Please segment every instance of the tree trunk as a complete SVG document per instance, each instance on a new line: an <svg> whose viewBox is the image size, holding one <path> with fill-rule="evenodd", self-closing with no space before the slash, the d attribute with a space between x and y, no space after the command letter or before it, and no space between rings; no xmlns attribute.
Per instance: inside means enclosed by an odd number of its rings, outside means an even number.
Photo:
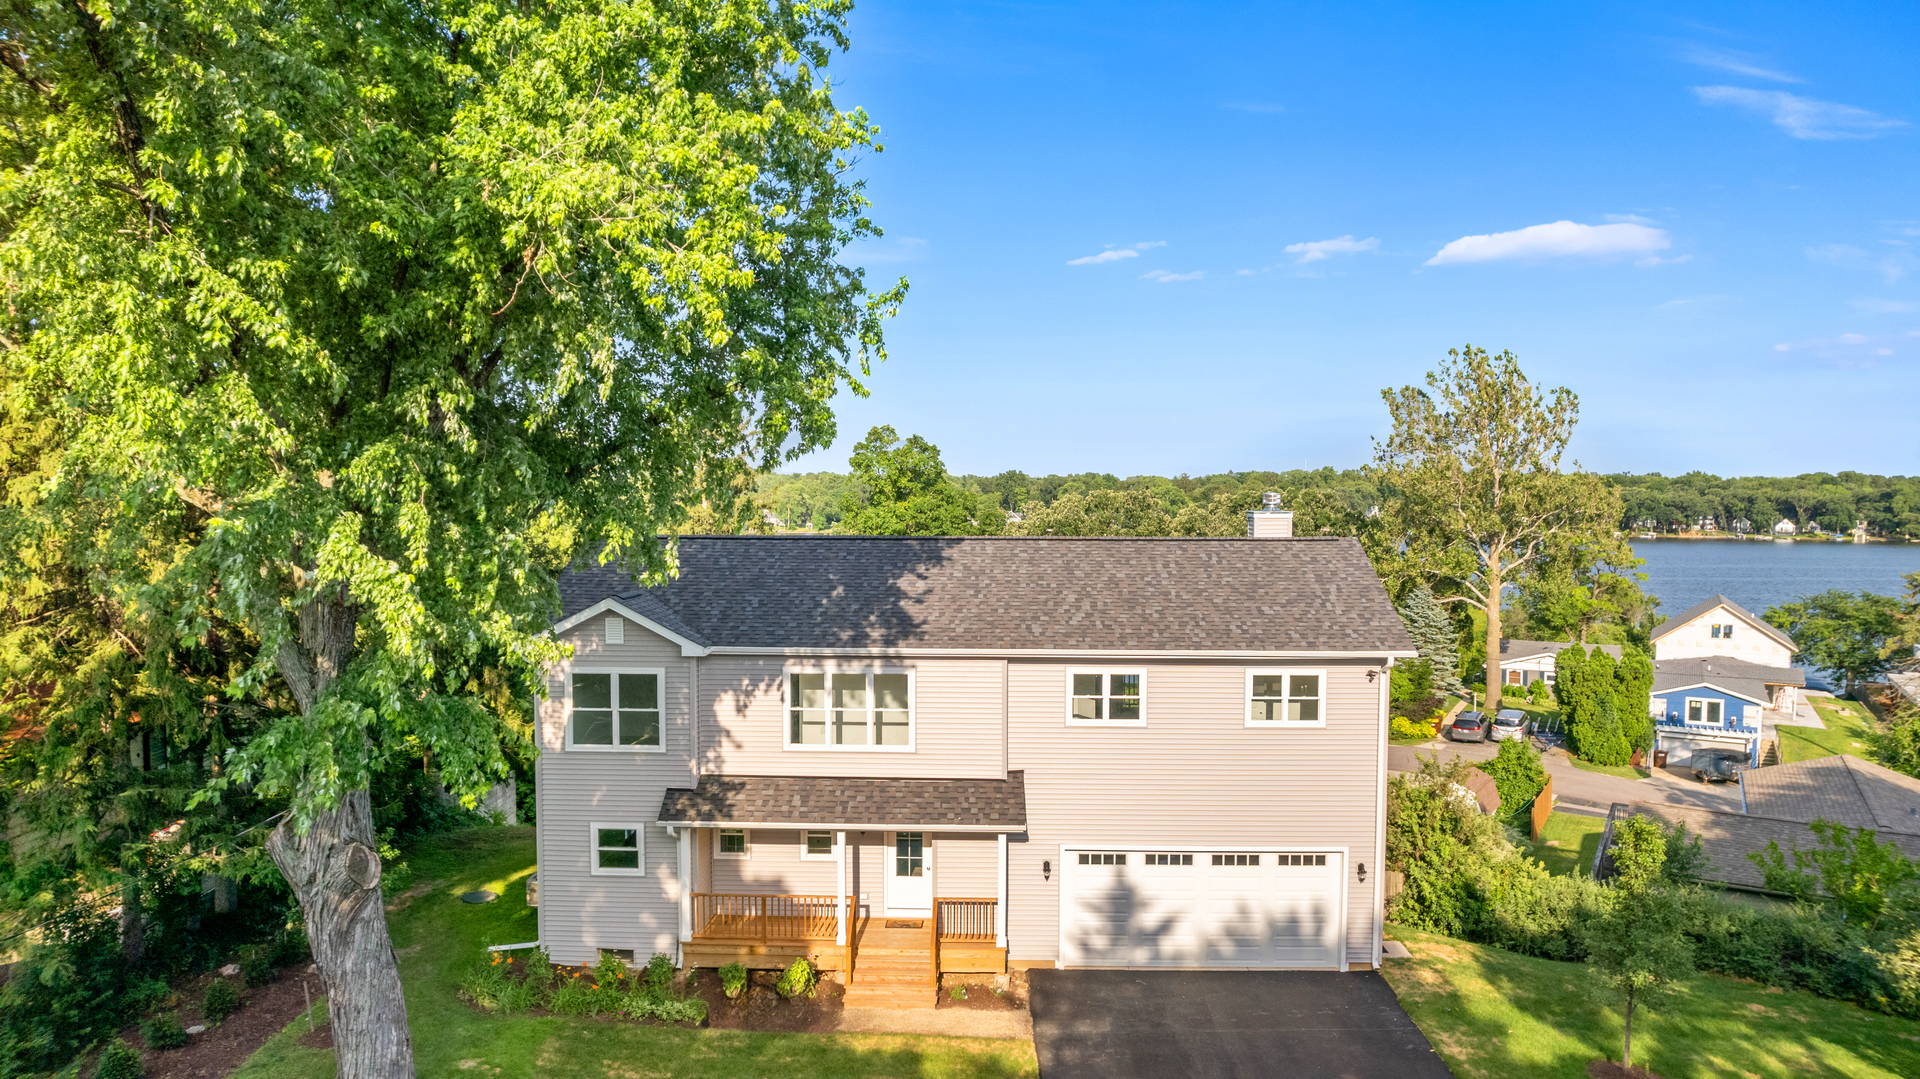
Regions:
<svg viewBox="0 0 1920 1079"><path fill-rule="evenodd" d="M413 1066L405 1002L385 919L368 789L345 793L338 806L318 814L305 836L295 834L289 821L279 825L268 839L268 849L297 895L304 914L310 942L326 990L340 1079L410 1079Z"/></svg>
<svg viewBox="0 0 1920 1079"><path fill-rule="evenodd" d="M311 945L328 998L339 1079L411 1079L414 1072L405 1002L386 922L380 887L381 873L367 787L345 792L334 807L317 813L305 834L296 833L289 817L268 836L267 849L292 887L302 909ZM304 715L310 715L352 655L358 611L342 590L317 597L299 611L299 642L283 641L275 662Z"/></svg>
<svg viewBox="0 0 1920 1079"><path fill-rule="evenodd" d="M145 927L140 882L136 869L125 869L122 887L122 950L129 964L137 965L143 960L145 946L144 933Z"/></svg>
<svg viewBox="0 0 1920 1079"><path fill-rule="evenodd" d="M1622 1063L1624 1068L1631 1069L1631 1030L1634 1007L1632 996L1628 996L1625 1012L1623 1048L1623 1059Z"/></svg>
<svg viewBox="0 0 1920 1079"><path fill-rule="evenodd" d="M1501 704L1500 663L1502 580L1502 569L1497 554L1490 554L1488 561L1486 577L1487 582L1486 685L1484 709L1488 715L1496 714Z"/></svg>

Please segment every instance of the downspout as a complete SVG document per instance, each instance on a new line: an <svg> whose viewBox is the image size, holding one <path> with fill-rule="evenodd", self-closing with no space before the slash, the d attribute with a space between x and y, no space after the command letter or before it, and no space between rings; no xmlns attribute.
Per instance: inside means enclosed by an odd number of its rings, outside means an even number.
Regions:
<svg viewBox="0 0 1920 1079"><path fill-rule="evenodd" d="M1386 838L1389 710L1389 689L1394 658L1388 657L1378 682L1378 751L1376 829L1374 880L1372 967L1377 973L1381 968L1384 956L1384 895L1387 869L1385 864Z"/></svg>

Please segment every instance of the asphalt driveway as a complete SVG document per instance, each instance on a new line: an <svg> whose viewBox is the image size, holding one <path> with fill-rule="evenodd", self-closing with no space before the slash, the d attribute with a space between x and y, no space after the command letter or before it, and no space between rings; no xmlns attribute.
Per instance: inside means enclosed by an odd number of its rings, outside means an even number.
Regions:
<svg viewBox="0 0 1920 1079"><path fill-rule="evenodd" d="M1028 987L1041 1079L1140 1079L1286 1076L1292 1079L1391 1077L1450 1079L1450 1073L1377 972L1239 971L1032 970Z"/></svg>

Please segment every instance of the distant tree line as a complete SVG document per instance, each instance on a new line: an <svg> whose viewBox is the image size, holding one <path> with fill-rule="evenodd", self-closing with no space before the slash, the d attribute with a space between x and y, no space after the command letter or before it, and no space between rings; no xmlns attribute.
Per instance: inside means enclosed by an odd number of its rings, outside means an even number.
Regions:
<svg viewBox="0 0 1920 1079"><path fill-rule="evenodd" d="M1622 528L1668 531L1692 529L1711 517L1718 531L1731 531L1736 521L1749 521L1752 531L1763 534L1784 518L1803 531L1816 524L1824 531L1846 532L1864 519L1870 533L1911 539L1920 529L1920 476L1882 476L1849 471L1837 473L1809 473L1791 477L1721 477L1696 470L1671 479L1658 474L1614 474L1604 477L1620 490L1625 511Z"/></svg>

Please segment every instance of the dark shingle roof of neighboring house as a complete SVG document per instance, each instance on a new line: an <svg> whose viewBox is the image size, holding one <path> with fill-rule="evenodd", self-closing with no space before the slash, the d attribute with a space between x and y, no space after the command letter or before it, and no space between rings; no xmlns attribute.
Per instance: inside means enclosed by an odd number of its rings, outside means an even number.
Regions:
<svg viewBox="0 0 1920 1079"><path fill-rule="evenodd" d="M1411 655L1415 649L1358 542L1349 538L1241 539L990 537L699 536L679 539L677 577L652 589L642 588L618 566L591 566L567 572L560 581L563 621L609 598L701 646L751 648L900 648L1397 653Z"/></svg>
<svg viewBox="0 0 1920 1079"><path fill-rule="evenodd" d="M1798 650L1790 636L1756 616L1722 594L1716 594L1665 623L1651 634L1651 639L1657 640L1683 627L1696 618L1717 606L1723 606L1761 632L1790 650Z"/></svg>
<svg viewBox="0 0 1920 1079"><path fill-rule="evenodd" d="M1512 639L1502 639L1500 645L1501 662L1516 661L1546 655L1554 655L1571 646L1571 642L1553 642ZM1623 658L1623 648L1619 645L1602 644L1596 646L1616 659Z"/></svg>
<svg viewBox="0 0 1920 1079"><path fill-rule="evenodd" d="M1768 687L1779 685L1805 686L1805 670L1798 668L1769 666L1714 656L1659 660L1655 661L1654 695L1702 685L1710 685L1763 704L1770 704L1772 697Z"/></svg>
<svg viewBox="0 0 1920 1079"><path fill-rule="evenodd" d="M668 788L657 820L663 824L830 826L853 828L1010 832L1024 832L1026 825L1023 771L1008 771L1006 779L890 779L817 777L701 776L695 788Z"/></svg>
<svg viewBox="0 0 1920 1079"><path fill-rule="evenodd" d="M1701 880L1714 881L1744 889L1765 890L1761 870L1747 855L1766 851L1771 840L1784 852L1794 849L1811 850L1820 844L1805 821L1738 813L1665 803L1614 803L1609 820L1622 819L1629 815L1647 816L1669 825L1684 823L1690 833L1700 838L1709 863L1698 875ZM1920 858L1920 835L1889 832L1882 837L1900 846L1911 857ZM1769 771L1782 766L1754 771Z"/></svg>
<svg viewBox="0 0 1920 1079"><path fill-rule="evenodd" d="M1741 781L1745 804L1749 814L1803 821L1826 819L1853 827L1920 835L1920 780L1853 756L1838 755L1750 770L1743 774Z"/></svg>

